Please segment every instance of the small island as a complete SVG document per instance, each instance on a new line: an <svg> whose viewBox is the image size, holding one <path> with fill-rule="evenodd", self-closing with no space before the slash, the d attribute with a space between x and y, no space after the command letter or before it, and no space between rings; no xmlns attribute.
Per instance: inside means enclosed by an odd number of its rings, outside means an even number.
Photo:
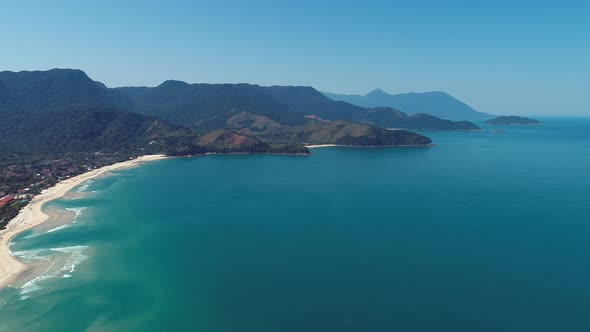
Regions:
<svg viewBox="0 0 590 332"><path fill-rule="evenodd" d="M536 120L524 117L516 116L500 116L489 120L485 122L485 124L490 125L541 125L541 122L540 122Z"/></svg>

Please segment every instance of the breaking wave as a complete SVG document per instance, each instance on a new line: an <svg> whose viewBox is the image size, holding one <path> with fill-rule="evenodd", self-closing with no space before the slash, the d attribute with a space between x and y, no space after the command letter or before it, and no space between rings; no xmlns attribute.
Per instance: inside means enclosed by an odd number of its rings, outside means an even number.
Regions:
<svg viewBox="0 0 590 332"><path fill-rule="evenodd" d="M46 233L51 233L67 228L71 227L71 225L69 224L65 224L48 230L47 229Z"/></svg>
<svg viewBox="0 0 590 332"><path fill-rule="evenodd" d="M73 223L77 223L78 222L78 218L82 213L83 211L87 209L87 207L77 207L75 208L66 208L66 210L71 211L73 211L75 214L73 221Z"/></svg>
<svg viewBox="0 0 590 332"><path fill-rule="evenodd" d="M13 254L19 258L25 260L43 260L51 262L48 268L40 275L34 278L22 285L19 291L21 296L20 301L29 298L29 293L36 292L44 288L39 284L47 280L59 277L64 278L71 278L78 265L88 259L89 257L83 253L89 246L68 246L70 247L48 248L36 249L14 252ZM68 255L60 269L55 267L57 261L62 261L54 255L57 253Z"/></svg>
<svg viewBox="0 0 590 332"><path fill-rule="evenodd" d="M94 182L93 180L89 180L85 182L80 186L78 188L76 191L78 193L83 193L88 191L89 186L93 184Z"/></svg>

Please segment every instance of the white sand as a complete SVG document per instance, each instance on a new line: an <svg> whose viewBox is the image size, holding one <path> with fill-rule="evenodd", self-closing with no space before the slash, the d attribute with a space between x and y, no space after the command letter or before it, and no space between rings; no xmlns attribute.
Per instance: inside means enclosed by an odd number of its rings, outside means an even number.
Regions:
<svg viewBox="0 0 590 332"><path fill-rule="evenodd" d="M331 147L341 146L343 145L329 144L321 144L317 145L306 145L307 148L314 148Z"/></svg>
<svg viewBox="0 0 590 332"><path fill-rule="evenodd" d="M47 202L62 197L70 190L86 181L100 176L110 171L118 170L133 167L145 162L163 159L165 155L147 155L135 159L107 166L61 181L53 187L43 190L39 195L35 196L29 204L21 210L19 214L13 219L9 223L5 229L0 231L0 289L4 288L14 281L18 280L19 276L27 269L27 266L16 259L12 255L9 248L9 244L12 238L18 234L24 231L42 223L49 219L49 216L42 212L42 207Z"/></svg>

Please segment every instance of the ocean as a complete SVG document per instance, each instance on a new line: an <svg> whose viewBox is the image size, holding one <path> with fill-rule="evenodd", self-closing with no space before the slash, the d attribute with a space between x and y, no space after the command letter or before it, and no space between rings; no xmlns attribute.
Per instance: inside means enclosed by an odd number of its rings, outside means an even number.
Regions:
<svg viewBox="0 0 590 332"><path fill-rule="evenodd" d="M16 236L11 247L15 255L38 266L26 285L0 291L0 331L197 331L208 332L395 331L512 332L533 331L589 331L590 322L590 118L541 118L543 126L485 127L483 132L426 131L437 146L429 148L354 148L338 147L314 149L312 156L242 155L218 155L157 161L91 181L71 195L47 204L45 209L54 216L51 222Z"/></svg>

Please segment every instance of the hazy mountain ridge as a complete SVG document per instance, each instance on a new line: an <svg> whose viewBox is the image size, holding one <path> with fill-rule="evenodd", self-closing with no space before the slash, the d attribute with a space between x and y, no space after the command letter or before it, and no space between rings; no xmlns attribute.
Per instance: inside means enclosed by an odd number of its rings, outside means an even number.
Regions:
<svg viewBox="0 0 590 332"><path fill-rule="evenodd" d="M334 100L343 101L356 105L364 107L389 107L400 110L409 114L414 114L425 113L445 119L454 120L471 120L476 121L485 120L494 117L493 115L477 111L465 103L446 93L438 91L419 93L389 94L380 89L376 89L365 95L351 95L322 92L326 96Z"/></svg>

